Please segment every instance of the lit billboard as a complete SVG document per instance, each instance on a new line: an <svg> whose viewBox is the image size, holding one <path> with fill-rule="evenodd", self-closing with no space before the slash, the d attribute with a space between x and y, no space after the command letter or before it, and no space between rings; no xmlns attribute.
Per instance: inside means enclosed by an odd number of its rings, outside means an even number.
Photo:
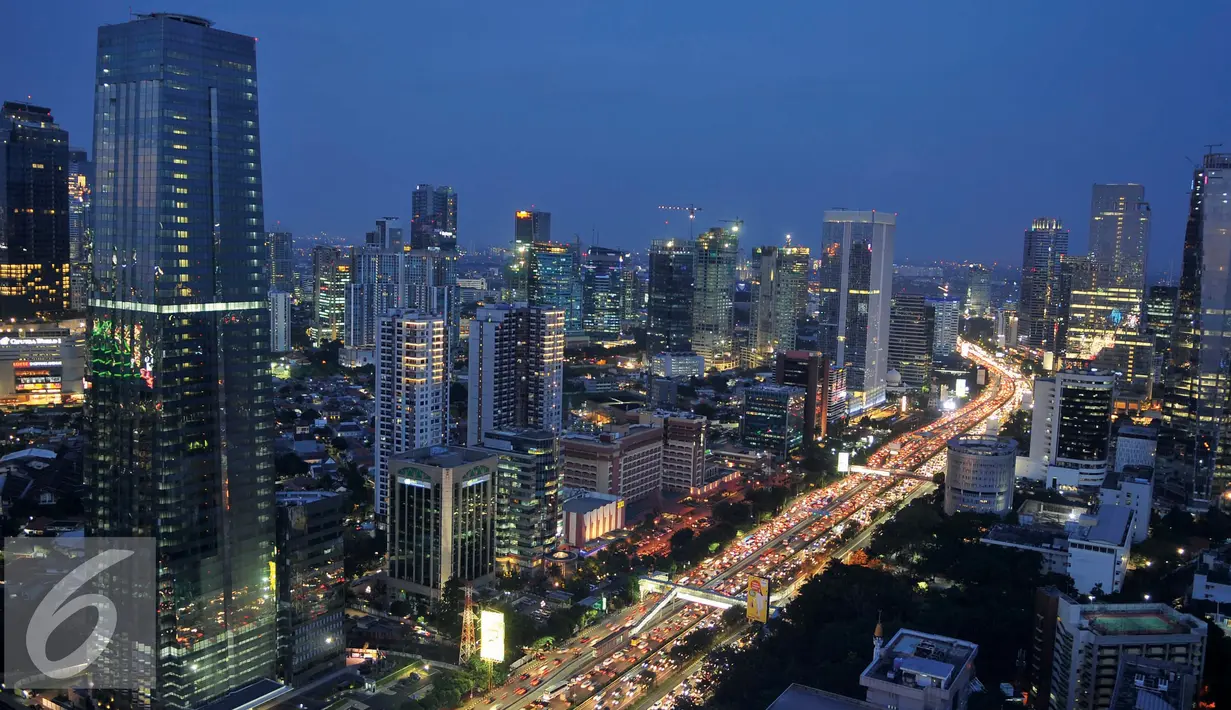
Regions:
<svg viewBox="0 0 1231 710"><path fill-rule="evenodd" d="M845 452L839 452L838 457L838 471L842 473L849 472L850 468L851 453L843 451Z"/></svg>
<svg viewBox="0 0 1231 710"><path fill-rule="evenodd" d="M968 393L968 388L966 379L962 378L956 379L956 386L955 388L957 397L962 398L966 397Z"/></svg>
<svg viewBox="0 0 1231 710"><path fill-rule="evenodd" d="M497 663L503 662L505 651L505 632L504 615L500 611L482 610L480 616L480 658Z"/></svg>
<svg viewBox="0 0 1231 710"><path fill-rule="evenodd" d="M764 577L750 576L748 580L746 603L747 620L764 623L768 621L770 588L770 580Z"/></svg>

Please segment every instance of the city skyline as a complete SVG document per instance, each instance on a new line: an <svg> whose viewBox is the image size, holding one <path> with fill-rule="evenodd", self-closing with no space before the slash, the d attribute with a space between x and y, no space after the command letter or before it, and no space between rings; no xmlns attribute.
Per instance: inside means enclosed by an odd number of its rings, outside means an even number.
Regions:
<svg viewBox="0 0 1231 710"><path fill-rule="evenodd" d="M854 63L841 60L850 41L833 36L816 47L811 27L859 25L866 10L799 9L790 15L748 19L718 7L700 17L688 7L603 9L536 12L490 5L452 32L422 38L423 48L406 55L376 35L410 23L449 26L450 10L371 5L360 10L311 6L289 21L279 8L188 2L173 10L196 13L259 38L267 60L262 73L269 221L300 235L322 231L360 238L373 216L410 213L413 188L422 181L450 185L467 197L462 246L506 244L509 212L531 205L554 212L560 241L578 232L587 244L597 229L600 244L644 249L652 238L686 237L686 219L665 219L657 204L702 204L698 228L722 218L744 217L749 243L777 244L789 232L804 246L816 247L824 208L895 210L903 217L902 260L937 254L1014 262L1019 258L1007 242L1037 216L1056 215L1074 228L1074 252L1086 243L1089 188L1096 183L1140 182L1150 191L1156 229L1149 262L1153 271L1178 270L1184 204L1182 174L1203 143L1220 141L1231 103L1219 98L1191 121L1163 125L1164 109L1201 90L1186 70L1188 48L1210 42L1225 13L1132 3L1110 14L1079 6L1036 18L998 8L996 17L959 16L955 10L902 7L877 22L895 50ZM54 4L14 7L14 23L31 28L0 51L0 59L29 66L29 72L0 79L0 96L50 106L76 146L88 146L92 107L83 92L94 70L88 39L98 24L124 22L128 6L112 2L61 13ZM338 99L380 101L384 110L360 117L355 131L326 131L320 102ZM1114 89L1094 80L1112 68L1152 87L1150 106L1122 112ZM488 46L496 57L522 26L539 28L549 40L508 64L479 59L471 49ZM723 97L732 105L726 116L701 124L684 119L698 105ZM1030 37L1045 26L1063 50L1040 58L1028 50ZM698 58L686 48L711 39L736 47L726 58ZM458 111L411 111L409 91ZM930 27L946 28L961 41L939 48L928 40ZM862 98L861 109L832 116L821 105ZM519 118L533 106L557 106L532 126ZM416 118L414 131L382 118L402 109ZM370 180L320 181L317 175L368 175ZM651 136L645 121L667 115L663 131ZM438 144L419 138L449 128L452 138ZM567 68L553 61L560 50L578 56ZM385 148L370 152L354 140L359 134ZM454 68L450 79L432 70L445 60ZM767 63L781 70L773 82L763 83ZM990 154L1011 170L985 168ZM1045 84L1051 101L1036 100ZM962 32L984 19L979 33ZM1128 51L1149 43L1150 54Z"/></svg>

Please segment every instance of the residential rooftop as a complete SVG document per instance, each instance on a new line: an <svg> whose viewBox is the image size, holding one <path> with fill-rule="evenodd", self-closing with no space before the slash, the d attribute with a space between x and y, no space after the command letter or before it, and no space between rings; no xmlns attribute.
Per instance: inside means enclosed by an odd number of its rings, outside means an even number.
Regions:
<svg viewBox="0 0 1231 710"><path fill-rule="evenodd" d="M433 446L413 450L395 456L389 470L395 470L396 462L411 463L442 468L454 468L473 462L493 457L493 453L476 448L472 448L449 446Z"/></svg>
<svg viewBox="0 0 1231 710"><path fill-rule="evenodd" d="M881 706L803 685L793 682L766 710L878 710Z"/></svg>
<svg viewBox="0 0 1231 710"><path fill-rule="evenodd" d="M879 656L864 671L861 677L868 680L907 685L920 688L932 686L947 690L964 668L973 661L978 651L977 645L966 641L901 628L886 645Z"/></svg>
<svg viewBox="0 0 1231 710"><path fill-rule="evenodd" d="M1083 605L1081 615L1082 623L1096 633L1106 636L1160 635L1177 635L1190 633L1197 623L1196 617L1180 613L1165 604L1148 603L1144 604L1099 604Z"/></svg>

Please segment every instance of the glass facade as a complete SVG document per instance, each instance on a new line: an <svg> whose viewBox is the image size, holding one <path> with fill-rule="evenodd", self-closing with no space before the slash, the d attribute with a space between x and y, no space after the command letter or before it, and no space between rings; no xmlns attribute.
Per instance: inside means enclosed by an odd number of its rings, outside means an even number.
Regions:
<svg viewBox="0 0 1231 710"><path fill-rule="evenodd" d="M50 109L25 103L5 102L0 110L0 319L58 318L69 308L70 292L69 258L70 252L69 150L68 134L55 123Z"/></svg>
<svg viewBox="0 0 1231 710"><path fill-rule="evenodd" d="M1229 397L1231 366L1227 353L1231 348L1231 205L1231 154L1212 154L1205 156L1202 167L1195 171L1184 243L1183 262L1171 359L1165 378L1167 386L1163 409L1164 421L1159 447L1170 489L1178 489L1191 500L1210 500L1227 488L1231 472L1231 415Z"/></svg>
<svg viewBox="0 0 1231 710"><path fill-rule="evenodd" d="M344 516L351 506L347 496L327 491L296 491L277 493L278 516L277 520L278 562L276 581L278 595L279 677L290 683L302 682L343 661L345 644L343 621L345 602L345 584L343 548Z"/></svg>
<svg viewBox="0 0 1231 710"><path fill-rule="evenodd" d="M1059 220L1050 218L1041 218L1034 221L1031 228L1025 231L1018 311L1020 336L1028 347L1052 351L1057 345L1057 321L1062 317L1060 279L1061 260L1068 252L1069 231L1063 228Z"/></svg>
<svg viewBox="0 0 1231 710"><path fill-rule="evenodd" d="M751 260L751 344L747 361L749 367L760 367L773 363L775 352L795 349L799 320L803 317L807 295L807 282L810 265L810 250L805 247L787 247L764 246L753 249Z"/></svg>
<svg viewBox="0 0 1231 710"><path fill-rule="evenodd" d="M345 334L346 288L351 282L352 259L348 251L338 247L318 246L313 249L313 321L311 332L313 343L319 347L322 343L343 339Z"/></svg>
<svg viewBox="0 0 1231 710"><path fill-rule="evenodd" d="M584 262L582 274L583 280L583 325L587 334L594 338L607 340L620 338L624 313L625 285L624 253L618 250L595 246L590 248Z"/></svg>
<svg viewBox="0 0 1231 710"><path fill-rule="evenodd" d="M553 433L542 430L489 431L483 438L484 447L499 457L497 492L497 557L502 565L525 571L541 568L544 556L556 548L562 523L562 510L559 495L561 468L559 439Z"/></svg>
<svg viewBox="0 0 1231 710"><path fill-rule="evenodd" d="M581 330L581 300L577 253L570 245L547 242L536 242L530 247L528 301L531 306L564 310L566 332L573 333Z"/></svg>
<svg viewBox="0 0 1231 710"><path fill-rule="evenodd" d="M157 687L151 690L155 707L195 708L238 688L273 676L276 652L273 576L275 528L267 248L264 226L254 38L213 29L208 20L178 15L155 14L100 28L98 40L94 150L96 162L94 289L89 302L86 476L92 512L90 534L156 537L159 553Z"/></svg>
<svg viewBox="0 0 1231 710"><path fill-rule="evenodd" d="M94 181L94 165L84 149L71 149L69 155L69 259L70 281L70 308L76 312L83 312L86 306L91 274L91 253L93 237L93 212L92 205Z"/></svg>
<svg viewBox="0 0 1231 710"><path fill-rule="evenodd" d="M663 352L688 352L692 350L692 313L694 278L694 242L675 240L653 240L649 255L647 351L651 356Z"/></svg>
<svg viewBox="0 0 1231 710"><path fill-rule="evenodd" d="M741 427L741 437L745 446L756 449L762 449L778 457L786 457L798 450L804 444L806 392L803 388L774 385L762 385L745 390Z"/></svg>
<svg viewBox="0 0 1231 710"><path fill-rule="evenodd" d="M734 366L734 297L738 240L736 232L714 228L696 237L695 245L693 309L692 318L692 350L703 357L707 368L729 369Z"/></svg>
<svg viewBox="0 0 1231 710"><path fill-rule="evenodd" d="M290 293L294 290L293 276L294 266L292 233L283 231L269 232L268 237L270 250L269 265L271 290Z"/></svg>

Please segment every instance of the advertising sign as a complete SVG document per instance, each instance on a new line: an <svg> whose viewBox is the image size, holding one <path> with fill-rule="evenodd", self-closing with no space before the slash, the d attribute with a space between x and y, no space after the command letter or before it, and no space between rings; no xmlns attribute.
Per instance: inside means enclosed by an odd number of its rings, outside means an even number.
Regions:
<svg viewBox="0 0 1231 710"><path fill-rule="evenodd" d="M838 471L842 473L849 472L850 466L851 454L848 452L839 452L838 457Z"/></svg>
<svg viewBox="0 0 1231 710"><path fill-rule="evenodd" d="M752 576L748 578L746 611L748 620L764 623L768 620L770 588L770 580L763 577Z"/></svg>
<svg viewBox="0 0 1231 710"><path fill-rule="evenodd" d="M503 662L505 650L505 629L503 613L486 609L481 611L480 620L480 658L497 663Z"/></svg>

